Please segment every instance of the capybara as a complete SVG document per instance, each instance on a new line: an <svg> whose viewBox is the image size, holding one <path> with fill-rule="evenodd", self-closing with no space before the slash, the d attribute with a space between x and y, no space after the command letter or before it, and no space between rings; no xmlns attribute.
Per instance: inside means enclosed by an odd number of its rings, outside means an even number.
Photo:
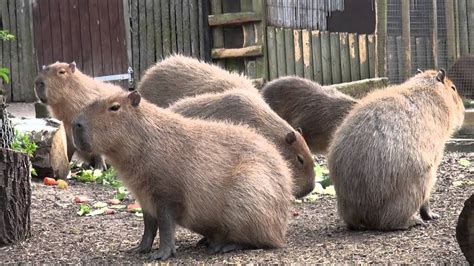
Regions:
<svg viewBox="0 0 474 266"><path fill-rule="evenodd" d="M302 128L303 136L307 143L310 149L314 153L326 153L333 134L344 118L349 112L357 101L351 97L341 92L334 88L324 87L310 80L294 76L287 76L272 81L263 86L261 93L264 99L277 114L285 120L292 126L296 128Z"/></svg>
<svg viewBox="0 0 474 266"><path fill-rule="evenodd" d="M459 58L447 72L447 74L454 83L456 87L461 95L467 98L474 98L474 55L470 54L471 55L465 55Z"/></svg>
<svg viewBox="0 0 474 266"><path fill-rule="evenodd" d="M236 73L229 72L215 65L206 63L193 58L180 55L172 55L151 67L146 71L138 85L138 90L143 98L161 107L166 108L172 103L181 98L212 92L221 92L232 89L236 87L258 93L257 89L253 85L250 79Z"/></svg>
<svg viewBox="0 0 474 266"><path fill-rule="evenodd" d="M205 119L222 120L227 120L239 124L243 123L255 129L261 134L273 142L287 161L292 169L294 182L294 188L293 195L296 197L302 197L310 193L314 188L315 183L314 162L310 151L305 141L299 132L293 128L273 111L258 94L239 89L235 89L220 93L209 93L181 99L170 106L168 109L178 113L186 117L193 117Z"/></svg>
<svg viewBox="0 0 474 266"><path fill-rule="evenodd" d="M291 172L286 162L272 143L248 127L233 125L229 123L187 118L143 100L137 90L130 93L124 92L96 101L84 109L73 123L74 144L81 150L104 154L117 171L119 176L141 204L144 214L145 228L141 243L135 250L139 252L148 252L151 248L158 226L160 241L159 250L151 256L155 259L165 259L175 253L175 229L177 224L204 236L212 252L224 252L241 248L276 248L284 246L292 188Z"/></svg>
<svg viewBox="0 0 474 266"><path fill-rule="evenodd" d="M57 62L42 68L35 80L35 92L40 101L47 104L48 108L54 117L62 121L64 125L67 139L67 150L69 161L76 150L72 144L71 121L79 112L84 107L98 97L105 96L121 91L121 88L112 84L96 80L82 73L76 66L75 62L69 63ZM81 157L86 158L98 169L106 169L105 160L99 155L91 155L80 152Z"/></svg>
<svg viewBox="0 0 474 266"><path fill-rule="evenodd" d="M336 132L328 154L328 166L331 178L335 186L339 214L351 229L362 230L391 230L406 229L415 225L424 224L424 220L429 220L440 217L431 211L428 204L430 193L436 181L436 172L443 154L445 143L453 132L461 127L464 117L464 107L454 85L445 75L445 70L428 70L423 73L417 74L402 84L389 87L383 90L373 92L361 100L348 115ZM419 210L422 219L416 214Z"/></svg>

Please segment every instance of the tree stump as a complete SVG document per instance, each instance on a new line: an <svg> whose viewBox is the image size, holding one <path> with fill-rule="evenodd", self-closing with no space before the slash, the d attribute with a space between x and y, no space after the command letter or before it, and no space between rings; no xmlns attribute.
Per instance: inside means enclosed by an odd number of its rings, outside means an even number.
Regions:
<svg viewBox="0 0 474 266"><path fill-rule="evenodd" d="M31 195L30 162L28 155L8 149L0 149L0 246L2 246L24 240L30 236L30 217Z"/></svg>
<svg viewBox="0 0 474 266"><path fill-rule="evenodd" d="M468 262L472 265L474 264L474 194L472 194L470 198L465 201L463 209L459 217L458 222L456 229L456 236L458 243Z"/></svg>
<svg viewBox="0 0 474 266"><path fill-rule="evenodd" d="M21 133L26 133L30 135L30 137L38 146L36 151L31 159L32 165L36 172L38 178L50 177L58 179L66 179L70 171L69 166L69 162L67 154L67 143L64 126L61 122L55 119L11 119L16 130Z"/></svg>

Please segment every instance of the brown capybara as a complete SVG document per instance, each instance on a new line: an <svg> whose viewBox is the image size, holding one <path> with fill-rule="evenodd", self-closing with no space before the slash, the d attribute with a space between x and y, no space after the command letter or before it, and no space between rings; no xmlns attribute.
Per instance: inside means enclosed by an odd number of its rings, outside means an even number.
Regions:
<svg viewBox="0 0 474 266"><path fill-rule="evenodd" d="M471 55L465 55L459 58L447 72L447 74L454 83L460 94L464 97L474 99L474 55L470 54Z"/></svg>
<svg viewBox="0 0 474 266"><path fill-rule="evenodd" d="M76 150L72 144L71 120L79 113L79 111L98 97L110 95L123 90L121 88L112 84L96 80L82 73L76 66L75 62L69 63L57 62L42 68L35 80L35 92L40 101L47 104L48 108L54 117L62 121L64 125L67 139L67 150L69 161ZM105 161L102 156L96 154L92 155L80 152L81 157L91 161L91 164L98 169L106 169Z"/></svg>
<svg viewBox="0 0 474 266"><path fill-rule="evenodd" d="M314 153L326 153L333 134L344 118L349 112L357 101L351 97L341 92L334 88L324 87L310 80L294 76L287 76L272 81L263 86L261 93L264 99L274 111L291 125L296 128L302 128L303 136L307 143L310 149Z"/></svg>
<svg viewBox="0 0 474 266"><path fill-rule="evenodd" d="M236 87L258 93L250 79L236 73L229 72L215 65L209 64L190 57L179 55L172 55L151 67L147 70L138 85L138 90L143 98L161 107L166 108L172 103L181 98L193 96L206 93L217 92L221 92L232 89Z"/></svg>
<svg viewBox="0 0 474 266"><path fill-rule="evenodd" d="M308 194L314 189L315 182L314 162L310 151L305 141L299 132L293 128L273 111L258 94L239 89L235 89L220 93L209 93L181 99L170 106L168 109L187 117L193 117L205 119L220 120L227 120L239 124L245 124L257 130L257 132L273 142L287 161L293 172L294 186L293 196L300 198Z"/></svg>
<svg viewBox="0 0 474 266"><path fill-rule="evenodd" d="M284 246L292 188L291 170L272 143L248 127L226 123L187 118L143 100L138 91L129 93L123 92L97 101L85 108L73 123L74 144L82 151L104 154L117 171L119 176L141 204L144 214L145 229L141 243L135 250L139 252L150 252L157 229L159 229L160 245L158 251L151 256L155 259L165 259L175 253L175 229L177 224L204 236L212 252L224 252L241 248L276 248Z"/></svg>
<svg viewBox="0 0 474 266"><path fill-rule="evenodd" d="M446 77L444 70L436 71L430 70L416 75L402 84L389 87L383 90L373 92L361 100L348 115L336 132L328 154L328 168L336 190L338 213L351 229L390 230L406 229L417 224L424 224L424 220L434 219L440 216L431 211L428 204L430 193L435 183L437 169L443 154L445 144L453 132L461 127L464 117L464 105L452 82ZM416 214L419 210L422 220Z"/></svg>

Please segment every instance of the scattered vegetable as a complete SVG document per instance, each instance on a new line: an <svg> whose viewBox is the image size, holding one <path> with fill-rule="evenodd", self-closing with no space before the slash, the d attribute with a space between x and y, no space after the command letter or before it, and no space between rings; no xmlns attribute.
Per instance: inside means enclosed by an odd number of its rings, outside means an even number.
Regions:
<svg viewBox="0 0 474 266"><path fill-rule="evenodd" d="M127 210L130 212L142 212L141 206L137 203L132 203L134 204L130 204L127 206Z"/></svg>
<svg viewBox="0 0 474 266"><path fill-rule="evenodd" d="M76 196L74 200L75 203L83 203L90 202L90 199L85 196Z"/></svg>
<svg viewBox="0 0 474 266"><path fill-rule="evenodd" d="M43 180L43 184L46 185L53 186L58 184L58 183L55 179L47 177L46 176Z"/></svg>
<svg viewBox="0 0 474 266"><path fill-rule="evenodd" d="M68 187L68 185L66 181L62 180L58 180L57 183L59 189L67 189Z"/></svg>
<svg viewBox="0 0 474 266"><path fill-rule="evenodd" d="M471 162L468 160L464 158L459 160L459 164L464 167L466 167L470 166Z"/></svg>
<svg viewBox="0 0 474 266"><path fill-rule="evenodd" d="M76 213L80 216L83 216L91 212L91 208L86 204L81 204L80 207L79 211Z"/></svg>
<svg viewBox="0 0 474 266"><path fill-rule="evenodd" d="M99 202L101 201L97 202L94 204L93 205L94 208L103 208L108 206L107 203L103 202Z"/></svg>
<svg viewBox="0 0 474 266"><path fill-rule="evenodd" d="M110 199L109 198L108 203L112 205L117 205L121 203L122 202L118 199L114 199L116 198L112 199Z"/></svg>

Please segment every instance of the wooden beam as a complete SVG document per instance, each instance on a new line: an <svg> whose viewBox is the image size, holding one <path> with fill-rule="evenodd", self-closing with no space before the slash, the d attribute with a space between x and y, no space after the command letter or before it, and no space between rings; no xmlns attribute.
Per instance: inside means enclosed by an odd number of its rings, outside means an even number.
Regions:
<svg viewBox="0 0 474 266"><path fill-rule="evenodd" d="M376 14L376 69L375 67L377 77L382 77L386 75L387 68L386 65L386 53L387 31L387 0L379 0L375 2Z"/></svg>
<svg viewBox="0 0 474 266"><path fill-rule="evenodd" d="M261 13L249 12L241 12L237 13L227 13L210 15L208 16L208 20L209 26L214 26L233 25L251 22L257 22L262 20L262 16Z"/></svg>
<svg viewBox="0 0 474 266"><path fill-rule="evenodd" d="M216 48L212 49L211 55L213 59L229 58L242 57L259 56L263 55L263 47L260 45L254 45L256 46L252 46L240 48L227 49L225 48Z"/></svg>
<svg viewBox="0 0 474 266"><path fill-rule="evenodd" d="M412 71L411 70L411 46L410 23L410 1L401 1L402 11L402 29L403 49L404 53L403 60L403 68L401 74L403 74L403 78L404 80L408 79L411 75Z"/></svg>

